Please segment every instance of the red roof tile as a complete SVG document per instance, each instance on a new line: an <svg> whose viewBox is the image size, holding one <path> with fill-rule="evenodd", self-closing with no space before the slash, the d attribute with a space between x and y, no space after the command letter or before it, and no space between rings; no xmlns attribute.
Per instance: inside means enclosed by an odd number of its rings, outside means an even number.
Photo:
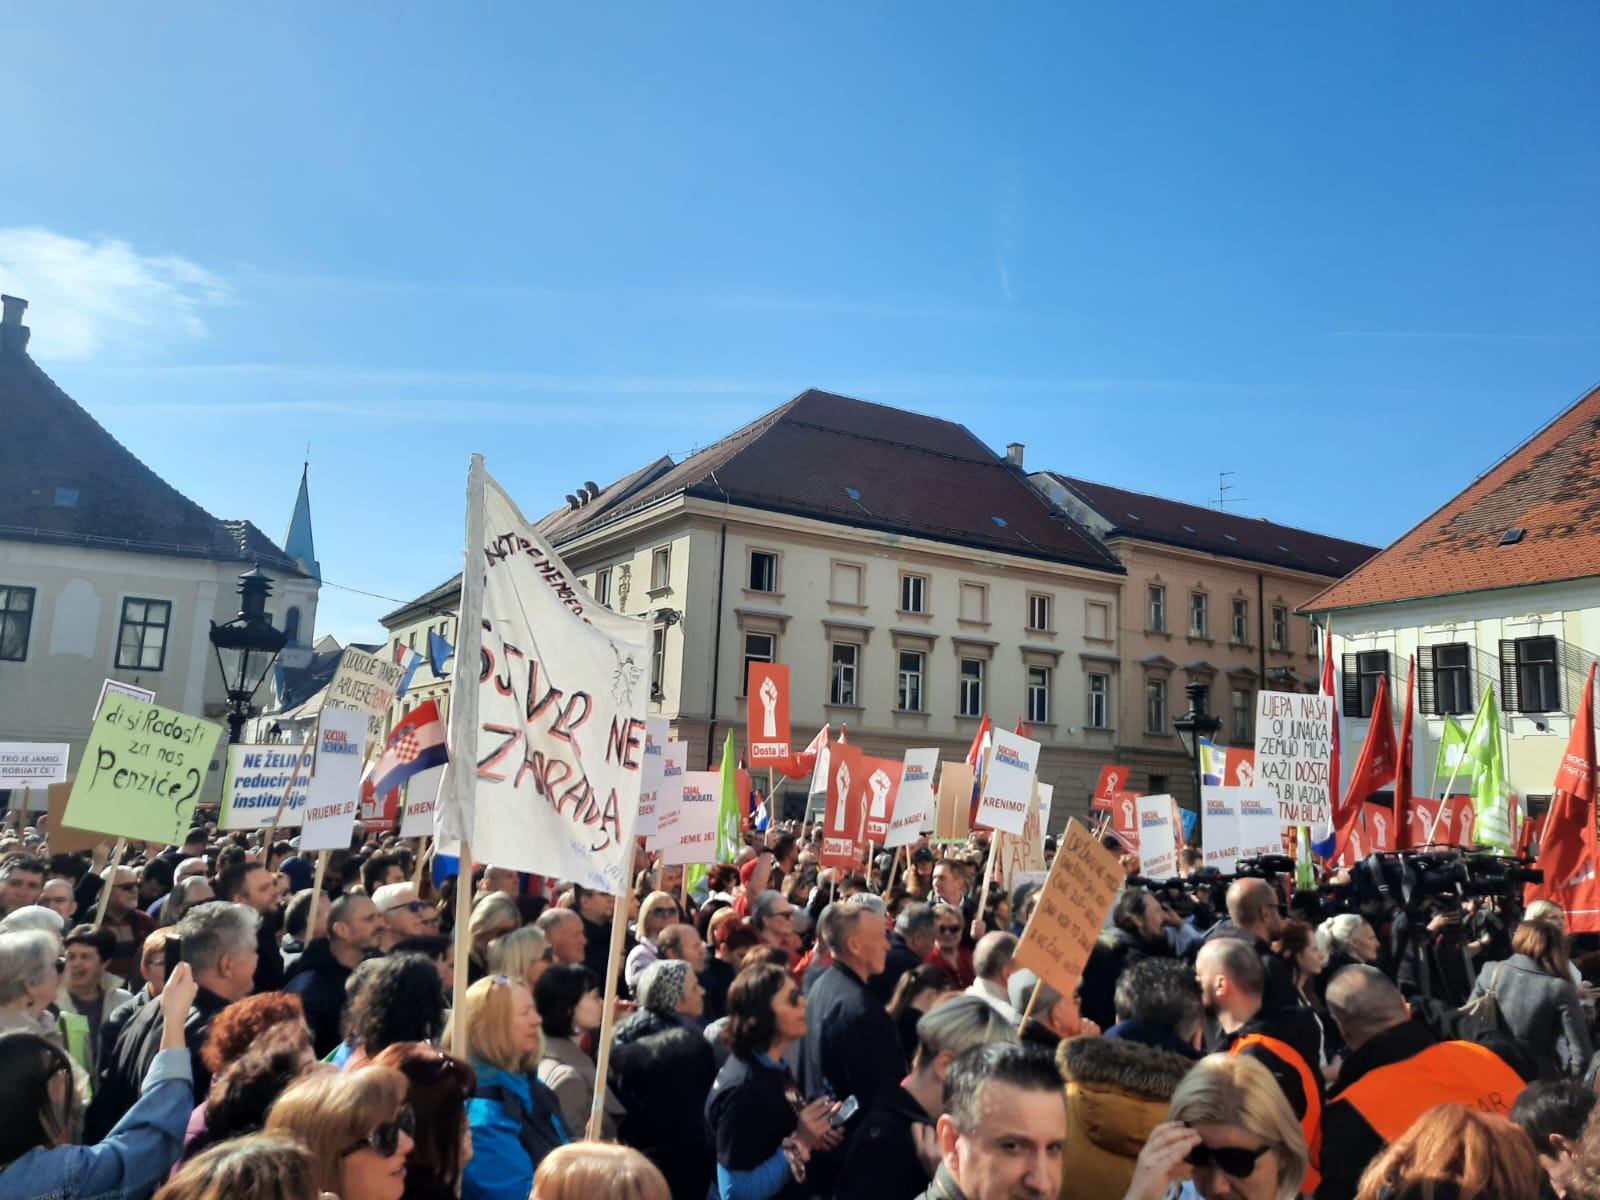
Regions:
<svg viewBox="0 0 1600 1200"><path fill-rule="evenodd" d="M1318 611L1600 575L1600 390L1598 386L1565 410L1459 494L1355 572L1307 603L1306 610ZM1509 530L1523 530L1520 539L1504 542Z"/></svg>

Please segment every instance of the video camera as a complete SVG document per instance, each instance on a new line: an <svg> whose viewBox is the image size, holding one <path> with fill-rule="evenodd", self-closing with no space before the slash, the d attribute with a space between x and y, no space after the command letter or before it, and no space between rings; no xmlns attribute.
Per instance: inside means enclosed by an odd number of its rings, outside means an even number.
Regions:
<svg viewBox="0 0 1600 1200"><path fill-rule="evenodd" d="M1356 911L1363 902L1380 901L1388 908L1400 908L1413 915L1428 909L1449 914L1459 912L1466 897L1498 897L1512 902L1520 897L1524 884L1543 882L1544 872L1532 865L1532 858L1450 849L1442 850L1375 852L1351 868L1349 883L1322 885L1318 890L1327 912Z"/></svg>

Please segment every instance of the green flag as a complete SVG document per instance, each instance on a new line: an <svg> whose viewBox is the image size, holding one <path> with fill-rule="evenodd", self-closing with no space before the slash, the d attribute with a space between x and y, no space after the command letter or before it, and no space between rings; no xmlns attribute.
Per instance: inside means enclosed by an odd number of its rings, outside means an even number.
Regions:
<svg viewBox="0 0 1600 1200"><path fill-rule="evenodd" d="M1446 715L1434 773L1439 780L1447 780L1453 775L1471 775L1472 764L1463 760L1463 753L1467 744L1467 733L1453 715Z"/></svg>
<svg viewBox="0 0 1600 1200"><path fill-rule="evenodd" d="M735 757L733 733L730 729L726 737L720 769L720 797L715 854L716 863L732 863L736 860L740 846L741 807L737 787L737 762ZM694 864L687 869L686 885L690 891L696 889L707 872L707 864Z"/></svg>
<svg viewBox="0 0 1600 1200"><path fill-rule="evenodd" d="M1486 688L1463 751L1463 765L1473 769L1471 791L1475 812L1475 840L1508 854L1515 851L1509 813L1510 790L1505 778L1499 731L1498 711L1491 682Z"/></svg>

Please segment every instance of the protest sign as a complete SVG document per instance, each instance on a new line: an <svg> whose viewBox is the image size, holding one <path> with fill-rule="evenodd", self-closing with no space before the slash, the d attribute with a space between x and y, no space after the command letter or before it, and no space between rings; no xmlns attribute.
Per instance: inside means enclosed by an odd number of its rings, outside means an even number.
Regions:
<svg viewBox="0 0 1600 1200"><path fill-rule="evenodd" d="M1140 872L1144 877L1165 879L1177 873L1177 842L1173 816L1173 799L1170 795L1140 796L1136 802L1138 821Z"/></svg>
<svg viewBox="0 0 1600 1200"><path fill-rule="evenodd" d="M444 769L443 764L427 769L411 777L405 784L405 806L398 833L402 837L423 837L431 834L434 826L434 815L439 787L442 781Z"/></svg>
<svg viewBox="0 0 1600 1200"><path fill-rule="evenodd" d="M156 694L154 690L127 683L107 677L103 682L94 710L94 717L98 715L108 695L113 695L140 700L146 703L154 703Z"/></svg>
<svg viewBox="0 0 1600 1200"><path fill-rule="evenodd" d="M400 787L394 787L381 794L377 792L373 781L370 777L359 782L358 810L357 817L365 832L389 832L397 827L400 802Z"/></svg>
<svg viewBox="0 0 1600 1200"><path fill-rule="evenodd" d="M1040 827L1042 834L1048 835L1050 828L1050 815L1053 802L1053 785L1041 783L1036 783L1036 788L1039 799L1039 809Z"/></svg>
<svg viewBox="0 0 1600 1200"><path fill-rule="evenodd" d="M1283 831L1276 795L1271 788L1263 786L1251 786L1226 789L1234 794L1238 818L1240 859L1283 853Z"/></svg>
<svg viewBox="0 0 1600 1200"><path fill-rule="evenodd" d="M70 745L63 743L0 742L0 789L37 787L42 789L53 783L64 781L67 777Z"/></svg>
<svg viewBox="0 0 1600 1200"><path fill-rule="evenodd" d="M1001 861L1002 877L1008 886L1014 888L1016 877L1020 873L1044 871L1045 866L1039 792L1037 784L1021 834L1013 835L1001 833L996 834Z"/></svg>
<svg viewBox="0 0 1600 1200"><path fill-rule="evenodd" d="M469 476L468 567L463 577L457 661L481 663L475 687L468 671L456 670L451 693L448 742L452 764L439 804L440 832L492 852L498 865L564 879L617 896L626 892L631 876L650 688L650 625L599 605L484 469L481 457L474 455Z"/></svg>
<svg viewBox="0 0 1600 1200"><path fill-rule="evenodd" d="M1137 815L1137 803L1141 793L1129 791L1122 791L1115 794L1112 800L1110 831L1122 845L1126 852L1137 854L1139 850L1139 835Z"/></svg>
<svg viewBox="0 0 1600 1200"><path fill-rule="evenodd" d="M1255 753L1253 749L1238 747L1229 747L1226 756L1226 769L1224 785L1235 787L1250 787L1255 785Z"/></svg>
<svg viewBox="0 0 1600 1200"><path fill-rule="evenodd" d="M678 816L687 761L687 743L668 739L662 749L661 783L657 790L655 808L656 831L647 838L647 849L654 851L663 849L668 842L676 838L675 828Z"/></svg>
<svg viewBox="0 0 1600 1200"><path fill-rule="evenodd" d="M268 828L273 824L287 787L289 796L278 824L295 827L300 824L314 758L314 746L308 743L300 746L236 744L228 747L218 827L224 830Z"/></svg>
<svg viewBox="0 0 1600 1200"><path fill-rule="evenodd" d="M386 717L405 670L401 665L353 647L345 647L333 676L323 695L322 707L361 712L369 719L360 755L364 759L383 743Z"/></svg>
<svg viewBox="0 0 1600 1200"><path fill-rule="evenodd" d="M325 706L318 723L315 765L303 811L299 849L303 853L322 850L348 849L359 805L362 768L368 728L367 713Z"/></svg>
<svg viewBox="0 0 1600 1200"><path fill-rule="evenodd" d="M913 843L922 831L935 829L935 796L933 780L939 757L939 748L908 749L904 755L899 786L896 792L889 829L883 843L886 850Z"/></svg>
<svg viewBox="0 0 1600 1200"><path fill-rule="evenodd" d="M1465 848L1474 845L1476 813L1471 795L1456 793L1440 803L1436 829L1433 840Z"/></svg>
<svg viewBox="0 0 1600 1200"><path fill-rule="evenodd" d="M1033 913L1016 947L1013 961L1031 970L1062 995L1072 996L1124 876L1115 857L1077 820L1068 820L1061 845Z"/></svg>
<svg viewBox="0 0 1600 1200"><path fill-rule="evenodd" d="M649 715L646 720L646 733L639 805L634 837L645 838L647 842L655 836L657 825L657 801L662 782L665 762L663 750L670 737L670 726L667 718Z"/></svg>
<svg viewBox="0 0 1600 1200"><path fill-rule="evenodd" d="M849 868L859 863L865 810L863 805L864 791L858 782L863 766L863 755L859 747L836 742L831 749L830 768L824 814L824 825L818 862L821 867L835 866Z"/></svg>
<svg viewBox="0 0 1600 1200"><path fill-rule="evenodd" d="M1204 865L1223 874L1233 874L1239 854L1240 831L1235 789L1205 785L1202 789L1202 821Z"/></svg>
<svg viewBox="0 0 1600 1200"><path fill-rule="evenodd" d="M137 840L179 844L187 832L222 727L214 723L130 697L109 697L94 720L64 819L75 828Z"/></svg>
<svg viewBox="0 0 1600 1200"><path fill-rule="evenodd" d="M1333 731L1333 700L1330 696L1264 691L1258 694L1254 773L1255 783L1271 787L1277 796L1281 824L1323 826L1329 821L1331 809L1330 772Z"/></svg>
<svg viewBox="0 0 1600 1200"><path fill-rule="evenodd" d="M1129 774L1126 768L1113 765L1107 765L1102 767L1092 798L1092 809L1111 812L1116 796L1125 790Z"/></svg>
<svg viewBox="0 0 1600 1200"><path fill-rule="evenodd" d="M747 740L750 765L754 767L770 765L789 758L791 751L789 711L789 668L786 664L770 663L751 663L749 671L748 686L748 719Z"/></svg>
<svg viewBox="0 0 1600 1200"><path fill-rule="evenodd" d="M721 774L715 771L685 771L678 778L682 786L673 822L660 830L663 838L662 861L665 865L688 865L711 864L716 860L717 822L720 804Z"/></svg>
<svg viewBox="0 0 1600 1200"><path fill-rule="evenodd" d="M951 761L942 765L939 782L934 842L960 842L966 840L970 832L970 808L974 779L974 767L968 763Z"/></svg>
<svg viewBox="0 0 1600 1200"><path fill-rule="evenodd" d="M1013 834L1021 833L1028 813L1037 767L1040 743L996 728L987 759L974 823Z"/></svg>
<svg viewBox="0 0 1600 1200"><path fill-rule="evenodd" d="M47 806L45 832L51 853L91 853L95 846L108 841L105 835L73 828L65 823L65 812L73 786L72 781L50 784L47 789Z"/></svg>
<svg viewBox="0 0 1600 1200"><path fill-rule="evenodd" d="M864 835L866 841L882 843L887 836L901 778L902 763L880 758L864 757L857 775L857 785L861 792L865 826Z"/></svg>

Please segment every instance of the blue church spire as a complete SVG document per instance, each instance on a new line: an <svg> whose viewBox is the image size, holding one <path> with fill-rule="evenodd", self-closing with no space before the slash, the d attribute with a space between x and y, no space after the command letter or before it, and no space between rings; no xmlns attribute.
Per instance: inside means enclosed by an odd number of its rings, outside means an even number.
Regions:
<svg viewBox="0 0 1600 1200"><path fill-rule="evenodd" d="M284 541L284 549L289 558L297 561L303 570L320 584L321 580L320 564L316 560L312 528L308 486L308 461L303 467L302 477L289 528Z"/></svg>

